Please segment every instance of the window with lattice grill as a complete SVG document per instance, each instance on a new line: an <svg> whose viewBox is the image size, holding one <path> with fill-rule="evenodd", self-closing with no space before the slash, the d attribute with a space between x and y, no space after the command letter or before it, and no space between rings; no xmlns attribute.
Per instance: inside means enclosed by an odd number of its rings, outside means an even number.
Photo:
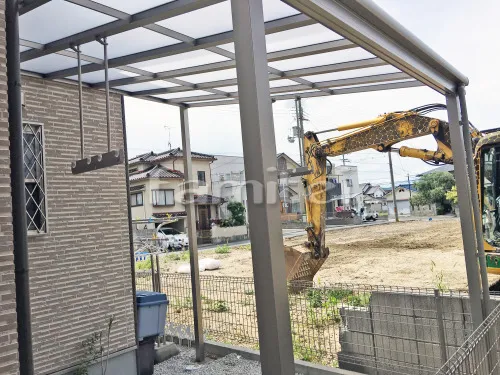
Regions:
<svg viewBox="0 0 500 375"><path fill-rule="evenodd" d="M28 233L45 233L47 230L46 205L45 182L44 151L43 126L26 123L23 126L23 142L24 164L25 189L26 199L26 215L27 219Z"/></svg>

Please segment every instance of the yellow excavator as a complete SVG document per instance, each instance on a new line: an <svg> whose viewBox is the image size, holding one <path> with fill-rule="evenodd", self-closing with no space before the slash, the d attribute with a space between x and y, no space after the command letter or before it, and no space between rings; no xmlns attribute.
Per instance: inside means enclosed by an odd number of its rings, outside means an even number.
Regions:
<svg viewBox="0 0 500 375"><path fill-rule="evenodd" d="M326 186L327 174L327 157L332 157L367 149L372 149L382 152L397 152L400 156L418 158L428 163L441 164L453 164L453 156L450 139L449 124L444 121L426 116L430 112L447 108L441 104L430 104L406 111L388 113L371 120L341 126L327 131L339 131L354 130L339 136L320 141L317 135L326 131L314 133L308 132L304 134L305 172L302 180L306 191L305 198L307 225L306 230L308 238L306 244L295 246L285 246L285 254L287 274L287 280L312 281L315 275L328 257L330 252L325 243ZM489 273L500 274L500 131L496 129L488 131L480 131L469 123L469 131L472 142L482 216L482 225L484 234L487 268ZM396 143L432 134L437 144L436 150L419 149L402 146L398 148L392 148Z"/></svg>

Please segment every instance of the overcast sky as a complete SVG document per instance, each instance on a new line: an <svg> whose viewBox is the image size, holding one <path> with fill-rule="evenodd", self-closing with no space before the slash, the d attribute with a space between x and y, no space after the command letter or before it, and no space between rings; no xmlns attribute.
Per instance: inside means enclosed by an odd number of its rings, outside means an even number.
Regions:
<svg viewBox="0 0 500 375"><path fill-rule="evenodd" d="M470 84L466 91L470 119L480 130L500 126L497 114L500 102L500 44L498 40L500 33L500 0L374 0L384 9L470 79ZM444 102L444 98L430 89L424 87L377 92L303 99L303 104L308 120L305 124L305 131L327 129L339 124L372 118L382 113L397 110L403 110L429 103ZM126 98L125 102L129 155L135 155L153 150L157 152L168 148L169 134L172 147L181 147L181 138L178 108L138 99ZM223 155L243 155L238 105L189 109L192 149L199 152ZM387 155L369 150L348 155L349 164L358 165L360 182L386 183L389 179ZM287 138L294 123L294 101L281 101L273 104L277 152L285 152L298 161L298 143L289 143ZM397 156L393 160L396 180L405 180L407 175L413 176L431 168L423 162ZM436 148L432 138L426 137L405 143L414 147ZM337 165L341 161L336 157L334 161ZM445 118L443 113L437 117Z"/></svg>

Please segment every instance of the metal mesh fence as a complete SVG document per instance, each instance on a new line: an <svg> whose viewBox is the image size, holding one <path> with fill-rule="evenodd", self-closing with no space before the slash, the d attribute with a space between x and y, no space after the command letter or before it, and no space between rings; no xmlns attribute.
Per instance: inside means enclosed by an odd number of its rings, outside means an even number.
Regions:
<svg viewBox="0 0 500 375"><path fill-rule="evenodd" d="M295 358L368 374L434 374L463 343L471 333L472 329L467 294L459 291L440 291L429 289L346 284L318 284L295 282L289 285L289 299L293 346ZM258 331L253 279L201 275L200 280L204 331L206 339L250 348L258 349ZM170 302L167 315L166 334L169 338L194 339L190 276L181 274L161 274L161 291L167 294ZM152 277L151 272L137 274L137 289L151 289Z"/></svg>
<svg viewBox="0 0 500 375"><path fill-rule="evenodd" d="M498 334L500 327L500 305L497 305L490 314L483 322L468 338L462 345L439 370L435 375L474 375L478 374L485 375L493 374L497 375L500 374L499 351L499 342L500 338Z"/></svg>

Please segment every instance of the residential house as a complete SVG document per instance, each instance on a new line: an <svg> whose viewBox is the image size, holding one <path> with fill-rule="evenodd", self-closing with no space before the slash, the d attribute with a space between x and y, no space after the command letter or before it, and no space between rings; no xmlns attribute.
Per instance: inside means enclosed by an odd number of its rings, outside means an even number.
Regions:
<svg viewBox="0 0 500 375"><path fill-rule="evenodd" d="M292 177L279 177L278 181L279 183L279 194L283 213L294 213L305 214L305 191L303 185L301 176L294 176ZM277 155L277 165L278 173L297 168L302 166L285 153L281 153Z"/></svg>
<svg viewBox="0 0 500 375"><path fill-rule="evenodd" d="M410 188L401 185L395 186L396 198L396 202L398 210L399 215L410 215L412 211L410 202L411 194L417 191L413 186ZM389 217L394 217L394 209L393 194L391 190L385 197L387 201L387 206Z"/></svg>
<svg viewBox="0 0 500 375"><path fill-rule="evenodd" d="M380 185L373 185L370 183L364 183L359 185L362 191L363 198L363 205L367 211L379 212L387 210L387 199L385 198L386 192Z"/></svg>
<svg viewBox="0 0 500 375"><path fill-rule="evenodd" d="M186 231L186 213L184 201L184 169L182 149L177 148L159 153L149 152L129 159L130 193L133 219L162 218L174 218L178 220L171 225L181 231ZM193 172L197 179L194 185L195 211L198 230L209 230L211 226L211 221L219 218L219 205L224 202L222 198L212 195L211 164L217 159L213 156L192 151L192 160Z"/></svg>
<svg viewBox="0 0 500 375"><path fill-rule="evenodd" d="M347 165L333 165L332 169L327 178L327 213L332 213L335 211L340 211L352 209L358 211L363 205L363 200L362 191L360 187L357 166Z"/></svg>
<svg viewBox="0 0 500 375"><path fill-rule="evenodd" d="M212 187L214 194L221 197L226 201L237 201L242 203L247 207L246 183L243 157L237 156L232 156L216 155L216 159L211 163L212 179ZM301 176L294 176L292 177L278 177L279 194L282 205L282 212L287 213L296 213L301 214L305 213L304 192ZM277 167L278 171L283 171L296 168L301 165L284 153L277 154ZM229 214L227 210L227 204L222 204L221 209L221 217L226 218Z"/></svg>

